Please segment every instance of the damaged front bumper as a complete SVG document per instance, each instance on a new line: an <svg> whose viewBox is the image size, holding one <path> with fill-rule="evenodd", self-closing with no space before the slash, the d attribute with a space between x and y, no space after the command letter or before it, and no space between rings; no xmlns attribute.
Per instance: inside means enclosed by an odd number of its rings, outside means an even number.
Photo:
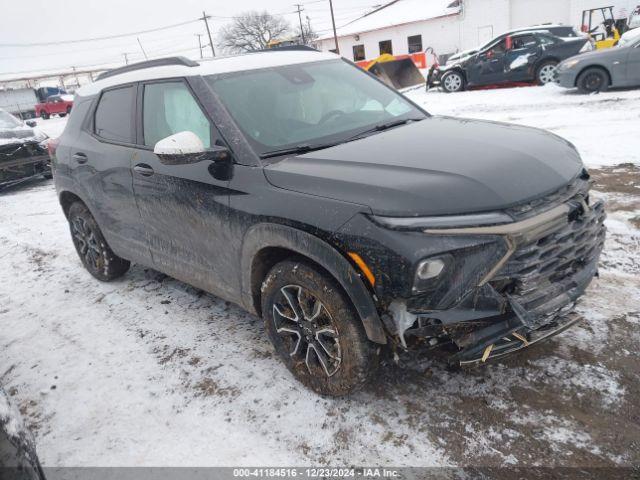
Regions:
<svg viewBox="0 0 640 480"><path fill-rule="evenodd" d="M573 311L576 301L582 295L597 272L598 260L604 244L606 230L604 224L606 215L602 201L589 207L588 196L578 196L565 203L511 224L497 226L453 229L426 232L433 235L486 236L501 236L507 245L506 252L474 287L463 294L452 307L443 310L423 308L419 299L413 298L393 301L388 308L387 326L405 349L426 342L432 345L452 341L459 351L450 358L452 363L463 365L486 361L515 352L564 331L579 320Z"/></svg>
<svg viewBox="0 0 640 480"><path fill-rule="evenodd" d="M33 142L17 143L0 145L0 189L10 187L36 177L51 176L51 171L50 158L45 147L39 143Z"/></svg>

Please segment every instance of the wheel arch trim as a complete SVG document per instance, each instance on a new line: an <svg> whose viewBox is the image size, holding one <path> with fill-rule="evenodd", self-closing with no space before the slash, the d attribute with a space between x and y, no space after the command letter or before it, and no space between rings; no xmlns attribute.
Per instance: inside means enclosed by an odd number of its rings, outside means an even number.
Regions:
<svg viewBox="0 0 640 480"><path fill-rule="evenodd" d="M344 290L360 317L367 336L372 342L383 344L387 343L387 337L371 294L356 271L346 258L328 244L319 238L306 232L288 226L270 223L263 223L252 226L246 233L242 245L240 277L243 306L253 314L260 314L260 287L262 283L262 278L256 283L253 277L253 273L256 267L255 261L259 256L260 252L266 249L285 249L307 258L324 268L338 283Z"/></svg>

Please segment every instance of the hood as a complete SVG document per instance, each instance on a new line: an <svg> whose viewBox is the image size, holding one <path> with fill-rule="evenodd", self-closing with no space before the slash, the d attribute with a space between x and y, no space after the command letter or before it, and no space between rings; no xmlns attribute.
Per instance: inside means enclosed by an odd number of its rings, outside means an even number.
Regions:
<svg viewBox="0 0 640 480"><path fill-rule="evenodd" d="M455 214L499 210L549 194L572 181L582 170L582 162L575 148L568 142L546 131L513 125L485 121L432 117L421 121L354 141L315 152L288 158L265 167L265 174L269 182L281 188L367 206L376 214L392 216L413 216Z"/></svg>
<svg viewBox="0 0 640 480"><path fill-rule="evenodd" d="M624 54L623 49L621 48L615 47L606 49L594 50L576 55L569 58L563 61L562 63L565 63L569 61L579 60L580 61L587 61L591 62L603 60L604 61L609 60L619 54Z"/></svg>

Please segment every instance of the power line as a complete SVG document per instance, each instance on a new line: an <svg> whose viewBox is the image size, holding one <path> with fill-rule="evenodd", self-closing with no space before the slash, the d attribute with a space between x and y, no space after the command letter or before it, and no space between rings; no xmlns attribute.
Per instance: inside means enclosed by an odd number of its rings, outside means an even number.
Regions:
<svg viewBox="0 0 640 480"><path fill-rule="evenodd" d="M198 20L192 20L188 21L156 28L122 34L99 37L80 39L51 42L45 42L22 44L0 44L0 47L32 47L51 46L95 41L108 40L126 37L133 36L165 30L182 26L197 22Z"/></svg>

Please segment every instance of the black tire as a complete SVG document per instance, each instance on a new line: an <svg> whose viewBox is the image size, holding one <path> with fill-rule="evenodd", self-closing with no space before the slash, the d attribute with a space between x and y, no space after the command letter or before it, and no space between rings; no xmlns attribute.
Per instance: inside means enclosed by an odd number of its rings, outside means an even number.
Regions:
<svg viewBox="0 0 640 480"><path fill-rule="evenodd" d="M47 112L43 111L40 112L40 117L44 120L46 120L50 118L50 116Z"/></svg>
<svg viewBox="0 0 640 480"><path fill-rule="evenodd" d="M582 72L578 77L576 84L580 92L584 94L589 94L606 91L610 84L609 74L603 69L595 67L591 67Z"/></svg>
<svg viewBox="0 0 640 480"><path fill-rule="evenodd" d="M268 274L262 285L262 311L267 333L278 355L296 379L319 394L333 396L342 396L353 392L365 385L377 368L379 362L377 346L368 340L359 317L348 299L332 277L303 261L288 260L275 265Z"/></svg>
<svg viewBox="0 0 640 480"><path fill-rule="evenodd" d="M60 118L62 118L66 116L68 114L64 113L60 113L58 114Z"/></svg>
<svg viewBox="0 0 640 480"><path fill-rule="evenodd" d="M544 85L555 82L557 75L557 67L559 62L554 60L545 61L538 66L536 70L536 81L538 85Z"/></svg>
<svg viewBox="0 0 640 480"><path fill-rule="evenodd" d="M53 178L53 174L50 172L46 172L48 173L43 173L42 177L48 180L52 179Z"/></svg>
<svg viewBox="0 0 640 480"><path fill-rule="evenodd" d="M80 202L76 202L71 205L68 213L68 217L73 243L82 262L91 275L101 281L107 282L122 276L129 270L130 262L117 256L111 249L107 243L97 223L85 205Z"/></svg>
<svg viewBox="0 0 640 480"><path fill-rule="evenodd" d="M442 87L445 92L450 93L456 93L462 91L466 88L466 82L464 76L461 72L455 70L453 71L447 72L441 77L440 82Z"/></svg>

